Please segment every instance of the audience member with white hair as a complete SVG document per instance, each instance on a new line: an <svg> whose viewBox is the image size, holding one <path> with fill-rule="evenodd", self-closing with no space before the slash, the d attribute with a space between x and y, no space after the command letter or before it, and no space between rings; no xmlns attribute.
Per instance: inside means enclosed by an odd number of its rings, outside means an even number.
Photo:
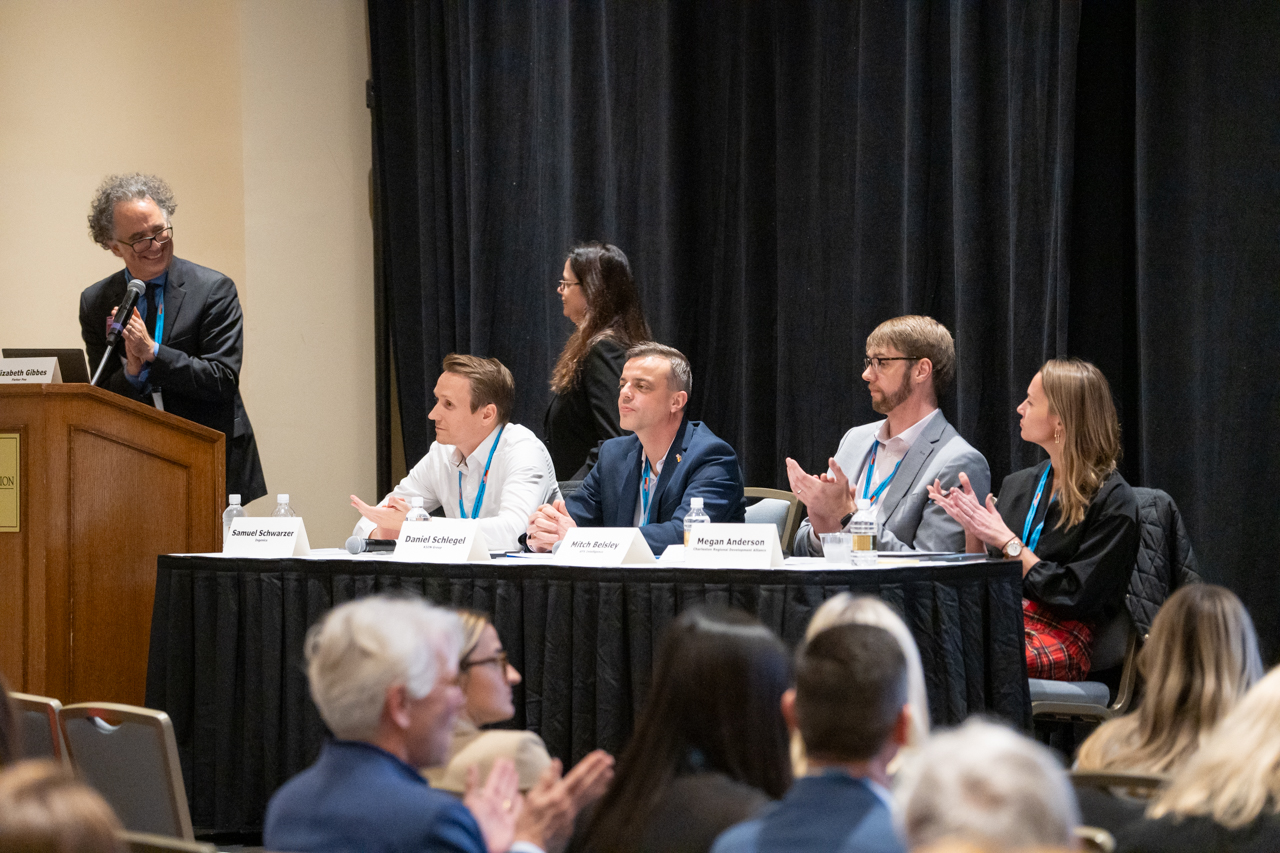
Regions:
<svg viewBox="0 0 1280 853"><path fill-rule="evenodd" d="M1066 772L1047 748L999 724L972 717L957 729L934 735L899 774L895 793L902 830L908 847L914 850L945 841L965 842L987 847L1012 850L1041 847L1076 848L1075 830L1080 821L1075 796Z"/></svg>
<svg viewBox="0 0 1280 853"><path fill-rule="evenodd" d="M891 776L928 737L930 729L929 709L920 654L916 643L904 621L888 604L873 596L854 596L847 592L841 592L824 602L814 613L806 630L805 639L810 639L823 630L837 625L855 623L881 627L897 640L905 659L907 672L907 696L911 719L907 735L907 742L898 752L888 768ZM792 732L791 755L795 776L804 776L808 767L802 738L797 730Z"/></svg>
<svg viewBox="0 0 1280 853"><path fill-rule="evenodd" d="M1280 849L1280 668L1275 668L1255 684L1176 774L1147 810L1147 819L1117 833L1118 849L1124 853L1170 853L1212 851L1223 853L1269 853Z"/></svg>
<svg viewBox="0 0 1280 853"><path fill-rule="evenodd" d="M336 740L325 743L317 762L282 786L268 803L263 840L266 848L307 853L353 850L372 851L454 850L475 853L558 850L566 843L578 810L607 784L612 760L602 752L593 753L562 779L555 761L525 798L519 794L516 771L509 759L497 761L482 787L472 772L463 801L431 788L415 768L438 765L446 757L455 718L465 699L457 683L462 631L457 615L413 598L370 597L338 606L308 632L305 651L312 699Z"/></svg>

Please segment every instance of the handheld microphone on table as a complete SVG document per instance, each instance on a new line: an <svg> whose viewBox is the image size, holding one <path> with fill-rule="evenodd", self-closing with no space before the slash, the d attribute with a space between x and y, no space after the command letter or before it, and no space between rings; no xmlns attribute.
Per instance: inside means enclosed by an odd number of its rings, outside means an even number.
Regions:
<svg viewBox="0 0 1280 853"><path fill-rule="evenodd" d="M103 374L107 364L122 336L123 330L139 301L146 291L146 284L138 279L133 279L128 284L125 296L117 310L108 329L106 341L106 350L90 384L96 386Z"/></svg>
<svg viewBox="0 0 1280 853"><path fill-rule="evenodd" d="M366 539L354 534L346 542L346 550L353 555L362 553L391 552L395 550L398 540L388 539Z"/></svg>

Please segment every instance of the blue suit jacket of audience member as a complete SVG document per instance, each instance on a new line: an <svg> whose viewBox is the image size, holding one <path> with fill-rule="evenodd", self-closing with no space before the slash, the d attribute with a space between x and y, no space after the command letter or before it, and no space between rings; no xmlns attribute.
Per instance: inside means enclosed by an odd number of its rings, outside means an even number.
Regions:
<svg viewBox="0 0 1280 853"><path fill-rule="evenodd" d="M485 841L470 811L453 795L432 789L414 768L375 746L364 742L339 740L325 743L317 762L285 783L271 798L266 813L262 843L267 849L305 853L336 853L355 850L370 853L403 853L407 851L457 851L461 853L486 853Z"/></svg>
<svg viewBox="0 0 1280 853"><path fill-rule="evenodd" d="M667 454L651 500L650 523L640 528L651 549L659 556L668 545L683 543L683 520L690 508L691 497L703 497L705 510L713 523L745 522L745 502L742 476L735 451L702 423L684 418ZM640 500L643 453L641 442L634 434L607 440L601 444L598 461L578 490L564 501L570 514L580 527L634 527L637 504Z"/></svg>
<svg viewBox="0 0 1280 853"><path fill-rule="evenodd" d="M717 838L710 853L805 853L821 851L836 853L904 853L904 847L895 832L890 810L865 781L836 770L829 770L821 775L803 777L797 780L782 800L766 809L761 816L729 828Z"/></svg>

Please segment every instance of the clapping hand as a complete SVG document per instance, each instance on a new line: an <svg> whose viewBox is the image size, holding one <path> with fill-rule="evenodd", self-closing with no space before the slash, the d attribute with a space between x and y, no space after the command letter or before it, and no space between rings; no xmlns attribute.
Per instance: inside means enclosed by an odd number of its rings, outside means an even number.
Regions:
<svg viewBox="0 0 1280 853"><path fill-rule="evenodd" d="M930 498L963 526L967 534L972 535L986 544L998 548L1002 547L1016 536L1006 525L996 508L996 499L989 492L984 503L980 503L966 474L962 472L959 476L960 486L944 491L939 480L926 487Z"/></svg>
<svg viewBox="0 0 1280 853"><path fill-rule="evenodd" d="M409 511L409 506L401 497L393 496L388 500L389 506L370 506L354 495L350 495L351 503L361 514L365 518L375 523L376 527L372 534L372 538L394 539L398 537L400 529Z"/></svg>
<svg viewBox="0 0 1280 853"><path fill-rule="evenodd" d="M786 465L791 491L807 506L811 525L815 533L827 533L839 531L841 519L853 510L854 504L848 478L834 458L829 459L830 473L824 473L816 477L805 472L793 458L786 458Z"/></svg>
<svg viewBox="0 0 1280 853"><path fill-rule="evenodd" d="M552 504L545 504L537 508L530 516L526 532L526 543L531 550L537 552L548 552L556 542L562 540L569 530L576 527L576 523L570 515L563 500L557 500Z"/></svg>
<svg viewBox="0 0 1280 853"><path fill-rule="evenodd" d="M515 840L533 843L549 853L559 853L568 843L578 814L602 796L613 778L614 758L602 750L595 750L582 759L568 774L561 778L561 762L555 758L525 797L525 807L517 822Z"/></svg>
<svg viewBox="0 0 1280 853"><path fill-rule="evenodd" d="M466 788L463 803L470 811L480 829L489 853L506 853L515 839L516 825L523 808L523 799L519 792L518 775L511 758L497 758L483 787L479 785L479 769L476 764L467 769Z"/></svg>

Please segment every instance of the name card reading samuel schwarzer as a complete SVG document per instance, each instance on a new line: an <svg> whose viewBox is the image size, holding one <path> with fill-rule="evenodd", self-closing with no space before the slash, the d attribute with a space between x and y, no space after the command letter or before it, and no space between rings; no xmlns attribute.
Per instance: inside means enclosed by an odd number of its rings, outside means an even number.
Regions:
<svg viewBox="0 0 1280 853"><path fill-rule="evenodd" d="M0 358L0 384L26 383L37 384L62 383L61 375L57 357L41 357L39 358Z"/></svg>
<svg viewBox="0 0 1280 853"><path fill-rule="evenodd" d="M568 531L556 551L556 561L568 565L579 565L609 567L627 564L655 563L656 559L650 547L638 528L576 527Z"/></svg>
<svg viewBox="0 0 1280 853"><path fill-rule="evenodd" d="M490 556L476 519L434 519L429 521L406 521L402 525L394 554L395 559L431 563L457 563L489 560Z"/></svg>
<svg viewBox="0 0 1280 853"><path fill-rule="evenodd" d="M267 518L240 517L232 521L227 540L223 545L223 554L230 556L268 558L280 558L308 556L310 552L308 539L302 517L282 518L273 517Z"/></svg>
<svg viewBox="0 0 1280 853"><path fill-rule="evenodd" d="M780 547L777 528L774 524L713 524L694 525L685 552L685 564L692 567L713 568L742 568L755 569L778 568L783 566L783 557Z"/></svg>

